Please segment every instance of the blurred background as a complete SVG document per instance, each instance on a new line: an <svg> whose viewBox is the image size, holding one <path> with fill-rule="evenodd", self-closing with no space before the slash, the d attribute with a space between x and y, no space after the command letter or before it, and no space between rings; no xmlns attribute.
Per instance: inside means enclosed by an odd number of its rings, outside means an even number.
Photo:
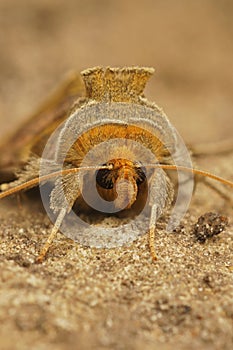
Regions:
<svg viewBox="0 0 233 350"><path fill-rule="evenodd" d="M163 108L184 139L190 143L219 140L232 137L233 127L233 74L232 70L233 54L233 2L229 0L146 0L142 1L132 0L125 1L97 0L0 0L0 137L13 130L33 111L69 70L80 70L97 65L110 66L127 66L136 65L151 66L155 68L156 73L149 83L146 91L147 97Z"/></svg>
<svg viewBox="0 0 233 350"><path fill-rule="evenodd" d="M22 201L22 205L14 198L10 201L0 201L2 245L1 251L2 289L1 297L0 334L2 349L77 349L77 343L82 349L106 348L122 348L121 343L129 344L126 349L227 349L231 349L231 320L232 314L230 240L230 231L208 245L202 246L192 243L191 226L199 216L209 211L222 212L232 218L232 208L212 190L199 185L189 215L177 238L162 231L156 237L156 247L162 254L157 267L148 259L147 238L120 252L91 252L80 246L73 247L61 239L54 247L48 264L37 266L31 264L50 227L43 214L38 211L37 201ZM146 96L163 108L186 142L190 145L233 138L233 0L4 0L0 0L0 138L15 130L46 97L70 70L81 70L95 66L153 66L156 72L146 87ZM232 180L232 154L223 156L203 158L198 166Z"/></svg>

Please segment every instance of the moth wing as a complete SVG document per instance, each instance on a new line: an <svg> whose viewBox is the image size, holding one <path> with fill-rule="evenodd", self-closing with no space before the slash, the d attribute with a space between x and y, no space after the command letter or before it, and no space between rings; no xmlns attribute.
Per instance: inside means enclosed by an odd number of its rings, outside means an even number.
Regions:
<svg viewBox="0 0 233 350"><path fill-rule="evenodd" d="M35 156L40 157L43 151L46 142L53 131L67 118L72 107L77 100L82 99L85 95L85 89L81 74L72 71L58 87L47 99L31 116L20 128L0 144L0 182L13 180L15 170L18 170L24 166L29 160L32 155Z"/></svg>

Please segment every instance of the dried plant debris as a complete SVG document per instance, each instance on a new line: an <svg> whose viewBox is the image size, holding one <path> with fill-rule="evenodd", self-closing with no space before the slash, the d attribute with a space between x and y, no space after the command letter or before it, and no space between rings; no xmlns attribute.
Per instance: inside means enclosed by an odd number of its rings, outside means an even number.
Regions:
<svg viewBox="0 0 233 350"><path fill-rule="evenodd" d="M209 212L199 217L198 221L194 224L192 233L195 237L195 239L201 243L203 243L208 239L223 232L228 224L228 218L225 216L220 215L216 213L210 212Z"/></svg>

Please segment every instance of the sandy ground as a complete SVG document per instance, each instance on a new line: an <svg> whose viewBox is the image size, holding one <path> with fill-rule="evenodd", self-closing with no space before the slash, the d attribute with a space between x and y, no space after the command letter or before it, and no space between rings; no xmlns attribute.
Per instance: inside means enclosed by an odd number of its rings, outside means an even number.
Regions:
<svg viewBox="0 0 233 350"><path fill-rule="evenodd" d="M90 249L79 245L59 234L43 265L34 265L34 259L51 229L51 225L40 203L39 198L29 196L23 199L20 207L15 197L0 202L1 265L0 276L0 333L1 349L128 349L232 349L233 342L232 227L232 207L214 192L200 184L182 224L182 229L172 234L166 234L164 220L160 220L156 237L156 249L160 258L154 265L151 261L146 235L127 247L105 250ZM232 72L233 48L232 40L233 28L232 20L233 8L231 1L149 1L54 1L0 0L0 100L1 136L11 133L43 99L68 70L75 69L79 70L98 65L117 66L134 65L153 66L157 70L147 87L147 97L162 106L187 143L192 144L231 139L233 130L232 115L233 76ZM192 226L199 216L209 211L220 213L229 216L229 225L226 231L202 244L193 239ZM232 153L196 160L199 166L232 180Z"/></svg>

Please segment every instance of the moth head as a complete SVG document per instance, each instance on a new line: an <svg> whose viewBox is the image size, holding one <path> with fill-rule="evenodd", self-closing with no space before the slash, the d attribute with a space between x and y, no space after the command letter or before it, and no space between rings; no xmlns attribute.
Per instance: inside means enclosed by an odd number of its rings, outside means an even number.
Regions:
<svg viewBox="0 0 233 350"><path fill-rule="evenodd" d="M116 208L123 209L128 209L134 204L137 199L138 193L146 190L147 186L146 170L142 167L136 162L125 159L117 158L119 159L111 159L106 163L102 165L107 167L96 171L96 184L97 190L100 196L107 201L111 201L115 200L115 204ZM145 197L147 194L145 192Z"/></svg>

